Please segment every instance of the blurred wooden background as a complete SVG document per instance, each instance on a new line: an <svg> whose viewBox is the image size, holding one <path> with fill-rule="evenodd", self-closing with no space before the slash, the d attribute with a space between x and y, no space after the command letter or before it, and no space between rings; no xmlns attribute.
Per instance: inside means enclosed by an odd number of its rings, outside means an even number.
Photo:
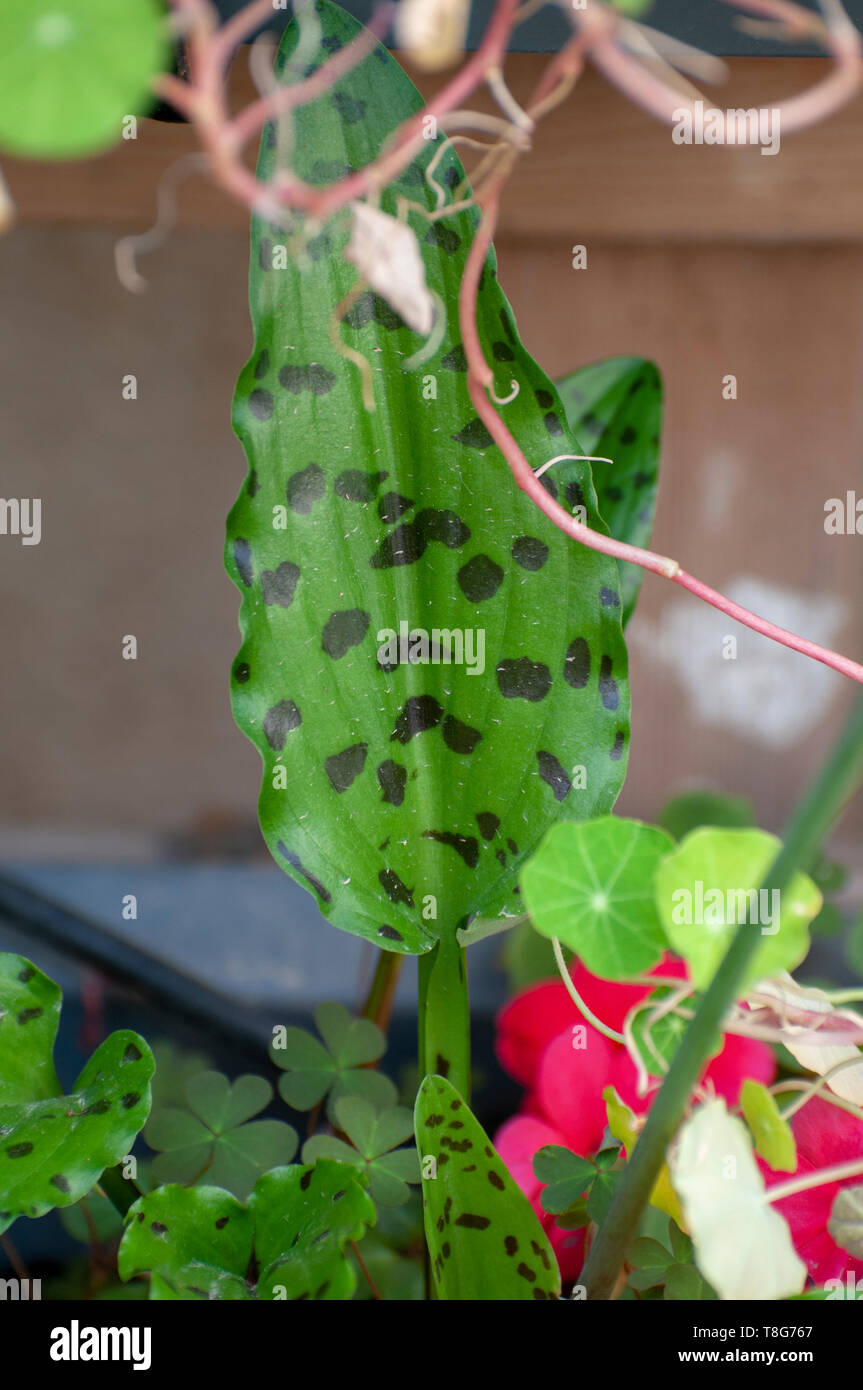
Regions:
<svg viewBox="0 0 863 1390"><path fill-rule="evenodd" d="M86 164L44 166L9 160L5 167L20 221L0 242L2 494L43 498L43 540L38 548L0 541L0 598L4 619L4 678L0 684L0 853L111 855L150 845L258 844L252 827L259 780L257 755L233 727L227 697L228 668L237 644L237 597L220 567L224 520L245 469L228 421L234 382L249 348L245 215L197 176L180 189L180 223L165 247L142 261L148 293L133 298L117 284L112 263L116 236L151 224L160 175L193 144L186 127L142 121L137 140ZM863 103L859 100L820 128L784 140L775 158L750 149L675 146L669 135L590 73L539 132L508 193L498 243L502 278L527 346L553 376L608 354L639 353L656 359L666 379L667 413L655 546L701 577L782 623L861 658L861 538L824 534L824 502L855 487L861 494L863 327ZM630 635L634 715L633 753L620 809L650 818L677 788L708 784L751 797L764 823L775 828L831 738L850 694L841 678L740 629L662 581L647 577ZM710 94L718 106L766 105L815 81L826 69L818 59L734 59L728 86ZM513 59L513 90L524 96L543 60L527 55ZM851 853L863 816L858 806L842 828ZM121 636L138 635L139 661L120 660ZM121 400L121 377L138 376L139 400ZM575 243L588 248L587 270L570 267ZM737 376L738 400L722 400L722 378ZM738 636L737 661L722 659L723 637Z"/></svg>

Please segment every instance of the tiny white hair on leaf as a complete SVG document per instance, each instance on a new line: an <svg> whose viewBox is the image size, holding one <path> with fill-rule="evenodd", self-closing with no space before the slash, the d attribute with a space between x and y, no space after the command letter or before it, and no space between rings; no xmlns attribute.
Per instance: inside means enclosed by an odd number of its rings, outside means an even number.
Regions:
<svg viewBox="0 0 863 1390"><path fill-rule="evenodd" d="M434 299L426 284L424 266L415 235L408 225L383 212L364 203L355 203L352 208L353 218L351 237L345 253L347 259L355 265L363 278L402 318L408 326L416 332L427 335L431 332L434 321Z"/></svg>

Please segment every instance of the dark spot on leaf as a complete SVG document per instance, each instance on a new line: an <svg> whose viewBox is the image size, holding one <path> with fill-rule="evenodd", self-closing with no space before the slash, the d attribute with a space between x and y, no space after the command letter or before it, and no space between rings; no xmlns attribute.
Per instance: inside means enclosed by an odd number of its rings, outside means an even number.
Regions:
<svg viewBox="0 0 863 1390"><path fill-rule="evenodd" d="M404 940L402 934L389 924L382 924L378 929L378 935L383 938L400 942Z"/></svg>
<svg viewBox="0 0 863 1390"><path fill-rule="evenodd" d="M582 689L587 683L590 675L591 663L591 656L588 643L582 636L574 640L569 646L565 657L563 674L566 681L570 686L576 689Z"/></svg>
<svg viewBox="0 0 863 1390"><path fill-rule="evenodd" d="M500 341L495 341L492 347L492 354L495 360L501 362L512 362L515 358L515 354L512 349L507 343Z"/></svg>
<svg viewBox="0 0 863 1390"><path fill-rule="evenodd" d="M477 814L476 819L482 835L486 841L493 839L500 825L500 819L493 813L486 811Z"/></svg>
<svg viewBox="0 0 863 1390"><path fill-rule="evenodd" d="M260 420L265 421L272 417L274 406L274 399L271 392L262 388L255 388L251 393L249 399L249 408L253 415Z"/></svg>
<svg viewBox="0 0 863 1390"><path fill-rule="evenodd" d="M607 709L611 711L616 710L619 704L619 691L617 683L612 676L612 660L608 655L603 655L601 661L599 683L599 688L603 705Z"/></svg>
<svg viewBox="0 0 863 1390"><path fill-rule="evenodd" d="M377 767L377 777L383 793L382 801L399 807L404 799L407 776L407 769L389 758Z"/></svg>
<svg viewBox="0 0 863 1390"><path fill-rule="evenodd" d="M42 1016L43 1010L41 1007L35 1006L20 1011L16 1017L16 1022L20 1025L24 1025Z"/></svg>
<svg viewBox="0 0 863 1390"><path fill-rule="evenodd" d="M620 606L619 595L613 590L603 585L600 589L600 599L603 606L616 608Z"/></svg>
<svg viewBox="0 0 863 1390"><path fill-rule="evenodd" d="M370 614L359 609L351 609L332 613L324 626L322 637L322 646L324 651L335 660L341 659L349 650L359 644L364 638L370 624Z"/></svg>
<svg viewBox="0 0 863 1390"><path fill-rule="evenodd" d="M312 1180L313 1173L314 1169L310 1168L303 1173L300 1179L299 1185L302 1191L307 1190Z"/></svg>
<svg viewBox="0 0 863 1390"><path fill-rule="evenodd" d="M276 605L286 608L292 603L300 572L299 566L290 561L282 561L275 571L263 571L261 575L261 586L264 602L268 605Z"/></svg>
<svg viewBox="0 0 863 1390"><path fill-rule="evenodd" d="M342 472L335 481L334 486L335 493L346 501L366 504L374 499L381 484L388 476L386 472L373 472L369 473L355 469L350 469Z"/></svg>
<svg viewBox="0 0 863 1390"><path fill-rule="evenodd" d="M325 771L335 792L342 793L348 789L363 770L367 755L368 743L362 742L346 748L340 752L327 758L325 762Z"/></svg>
<svg viewBox="0 0 863 1390"><path fill-rule="evenodd" d="M35 973L35 968L32 966L26 966L19 971L17 977L20 982L24 983L28 983Z"/></svg>
<svg viewBox="0 0 863 1390"><path fill-rule="evenodd" d="M517 1252L519 1247L517 1238L513 1235L509 1235L505 1237L504 1243L507 1256L514 1256Z"/></svg>
<svg viewBox="0 0 863 1390"><path fill-rule="evenodd" d="M637 438L637 432L631 425L627 425L622 431L620 435L620 442L624 445L630 445L636 442Z"/></svg>
<svg viewBox="0 0 863 1390"><path fill-rule="evenodd" d="M239 683L244 684L249 680L250 674L250 668L248 662L238 662L235 666L233 670L234 679Z"/></svg>
<svg viewBox="0 0 863 1390"><path fill-rule="evenodd" d="M268 743L274 751L281 751L284 747L288 733L300 726L302 722L301 713L297 706L292 700L287 699L280 702L268 710L263 719L263 730Z"/></svg>
<svg viewBox="0 0 863 1390"><path fill-rule="evenodd" d="M216 1229L221 1230L225 1227L229 1220L230 1217L224 1216L217 1219L214 1224Z"/></svg>
<svg viewBox="0 0 863 1390"><path fill-rule="evenodd" d="M547 696L552 684L551 673L545 664L524 657L515 659L505 659L498 663L496 670L498 685L502 695L508 699L519 698L538 703Z"/></svg>
<svg viewBox="0 0 863 1390"><path fill-rule="evenodd" d="M486 449L494 443L491 435L486 427L479 417L474 417L457 433L452 435L451 438L467 447L482 450Z"/></svg>
<svg viewBox="0 0 863 1390"><path fill-rule="evenodd" d="M110 1111L110 1101L105 1098L103 1098L86 1107L80 1112L82 1116L103 1115Z"/></svg>
<svg viewBox="0 0 863 1390"><path fill-rule="evenodd" d="M413 505L413 500L395 492L389 492L378 501L378 514L383 522L387 525L394 525L402 514L411 509Z"/></svg>
<svg viewBox="0 0 863 1390"><path fill-rule="evenodd" d="M618 761L621 759L625 740L625 734L621 731L616 732L614 744L609 754L611 760Z"/></svg>
<svg viewBox="0 0 863 1390"><path fill-rule="evenodd" d="M62 1174L57 1173L51 1176L49 1180L52 1186L62 1193L67 1194L72 1190L66 1177Z"/></svg>
<svg viewBox="0 0 863 1390"><path fill-rule="evenodd" d="M457 1226L469 1229L484 1230L488 1228L490 1224L490 1219L484 1216L467 1213L463 1213L453 1222Z"/></svg>
<svg viewBox="0 0 863 1390"><path fill-rule="evenodd" d="M513 559L523 568L530 571L537 571L543 567L548 558L549 550L547 545L537 538L525 536L516 539L512 547L511 552Z"/></svg>
<svg viewBox="0 0 863 1390"><path fill-rule="evenodd" d="M130 1042L126 1048L122 1060L123 1064L134 1062L142 1060L142 1053L135 1044Z"/></svg>
<svg viewBox="0 0 863 1390"><path fill-rule="evenodd" d="M269 351L265 347L259 355L254 368L254 377L259 380L265 377L269 371L270 363Z"/></svg>
<svg viewBox="0 0 863 1390"><path fill-rule="evenodd" d="M546 751L537 751L540 775L552 790L557 801L563 801L571 789L571 781L565 769L554 755Z"/></svg>
<svg viewBox="0 0 863 1390"><path fill-rule="evenodd" d="M517 1266L517 1272L520 1277L530 1282L535 1282L536 1278L535 1272L523 1262Z"/></svg>
<svg viewBox="0 0 863 1390"><path fill-rule="evenodd" d="M166 1235L168 1229L166 1225L160 1222L154 1221L150 1223L150 1229L159 1236Z"/></svg>
<svg viewBox="0 0 863 1390"><path fill-rule="evenodd" d="M318 500L325 494L325 474L318 464L313 463L292 475L286 485L286 496L289 507L298 514L307 515Z"/></svg>
<svg viewBox="0 0 863 1390"><path fill-rule="evenodd" d="M563 427L556 413L551 410L544 415L543 420L548 433L554 437L563 435Z"/></svg>
<svg viewBox="0 0 863 1390"><path fill-rule="evenodd" d="M489 1181L496 1189L501 1191L505 1190L505 1183L503 1179L498 1173L493 1170L489 1170L487 1175Z"/></svg>
<svg viewBox="0 0 863 1390"><path fill-rule="evenodd" d="M443 716L443 708L435 698L429 695L409 697L397 718L394 731L391 736L391 742L396 740L405 745L416 735L434 728L440 723Z"/></svg>
<svg viewBox="0 0 863 1390"><path fill-rule="evenodd" d="M121 1102L123 1108L128 1110L134 1108L140 1101L140 1095L135 1092L130 1092L123 1095Z"/></svg>
<svg viewBox="0 0 863 1390"><path fill-rule="evenodd" d="M277 849L292 867L302 876L327 904L331 902L331 895L321 882L304 868L298 856L288 849L280 839L277 843Z"/></svg>
<svg viewBox="0 0 863 1390"><path fill-rule="evenodd" d="M541 409L548 410L553 406L554 399L551 393L544 389L536 389L535 394L537 402Z"/></svg>
<svg viewBox="0 0 863 1390"><path fill-rule="evenodd" d="M234 542L233 550L235 563L243 584L248 588L252 585L254 578L252 563L251 548L249 541L243 538L237 538Z"/></svg>
<svg viewBox="0 0 863 1390"><path fill-rule="evenodd" d="M390 869L379 871L378 878L388 898L394 903L402 903L414 907L413 889L408 889L396 872Z"/></svg>
<svg viewBox="0 0 863 1390"><path fill-rule="evenodd" d="M454 254L460 249L461 239L453 229L444 225L442 221L436 221L430 228L425 238L426 242L436 246L448 255Z"/></svg>
<svg viewBox="0 0 863 1390"><path fill-rule="evenodd" d="M472 557L465 565L460 568L457 575L458 583L469 602L476 603L493 597L497 592L504 578L504 570L486 554L479 554Z"/></svg>
<svg viewBox="0 0 863 1390"><path fill-rule="evenodd" d="M459 854L469 868L476 868L479 855L479 844L475 837L440 831L427 830L422 833L425 838L429 838L437 842L451 847Z"/></svg>
<svg viewBox="0 0 863 1390"><path fill-rule="evenodd" d="M465 351L463 345L459 343L441 359L441 365L444 369L456 372L465 372L467 369L467 361Z"/></svg>
<svg viewBox="0 0 863 1390"><path fill-rule="evenodd" d="M8 1147L6 1151L8 1157L14 1159L25 1157L33 1151L33 1144L30 1142L21 1142Z"/></svg>
<svg viewBox="0 0 863 1390"><path fill-rule="evenodd" d="M363 119L366 109L366 103L361 99L352 98L346 93L336 90L332 96L332 103L339 115L346 125L353 125Z"/></svg>
<svg viewBox="0 0 863 1390"><path fill-rule="evenodd" d="M448 715L444 718L442 731L444 742L451 751L461 754L471 754L482 737L480 730L471 727L452 716Z"/></svg>
<svg viewBox="0 0 863 1390"><path fill-rule="evenodd" d="M437 541L451 549L459 548L470 539L470 530L454 512L444 509L427 508L420 511L414 521L401 524L381 541L378 551L370 558L372 568L391 568L410 564L422 557L430 541Z"/></svg>

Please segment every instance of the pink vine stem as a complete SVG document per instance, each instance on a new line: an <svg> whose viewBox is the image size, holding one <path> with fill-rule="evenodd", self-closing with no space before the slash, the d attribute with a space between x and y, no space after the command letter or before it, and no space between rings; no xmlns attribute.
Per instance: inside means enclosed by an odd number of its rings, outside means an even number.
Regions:
<svg viewBox="0 0 863 1390"><path fill-rule="evenodd" d="M477 51L424 109L404 123L380 158L324 188L309 186L289 170L282 170L271 183L261 182L240 160L246 142L266 123L319 96L365 58L391 18L391 4L377 9L370 27L307 78L265 94L234 117L229 112L226 95L228 66L237 47L273 14L271 0L254 0L220 28L212 0L172 0L175 13L189 38L190 82L167 76L157 82L160 94L196 125L214 180L251 209L269 215L286 206L321 219L394 179L424 145L424 121L453 113L484 83L501 71L520 0L498 0ZM479 280L497 220L501 189L517 156L514 146L503 148L497 171L476 198L483 215L469 252L459 295L459 316L468 367L468 389L475 408L522 489L555 526L583 545L666 578L740 623L863 684L863 666L756 615L683 570L676 560L605 536L573 518L548 494L487 393L494 390L493 373L483 354L475 324ZM548 66L528 108L530 125L579 74L586 56L630 99L659 120L673 124L693 102L627 51L623 17L597 0L588 0L585 8L570 12L574 36ZM860 36L836 0L821 0L826 19L787 0L725 0L774 21L779 35L793 33L821 41L833 60L832 71L810 90L776 106L783 132L794 132L826 118L859 91L863 74ZM728 144L746 137L734 113L724 118Z"/></svg>

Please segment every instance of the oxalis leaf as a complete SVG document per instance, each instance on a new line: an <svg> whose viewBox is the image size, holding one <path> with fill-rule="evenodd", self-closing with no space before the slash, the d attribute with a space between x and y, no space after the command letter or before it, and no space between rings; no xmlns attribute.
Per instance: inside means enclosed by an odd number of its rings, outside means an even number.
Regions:
<svg viewBox="0 0 863 1390"><path fill-rule="evenodd" d="M662 379L654 363L637 357L614 357L587 366L556 383L570 426L589 454L613 459L613 464L596 463L594 473L599 509L614 538L643 547L648 544L653 522L658 482L660 435L662 420ZM620 564L624 625L632 615L643 576L643 569L626 562Z"/></svg>
<svg viewBox="0 0 863 1390"><path fill-rule="evenodd" d="M585 819L610 809L622 784L628 736L628 693L617 566L565 538L521 493L469 402L456 298L477 215L470 210L433 223L411 212L427 283L447 314L441 343L415 371L404 366L423 344L383 299L367 291L342 307L338 332L351 360L330 341L330 318L355 284L355 271L343 255L350 229L346 218L308 232L304 256L279 256L287 240L295 252L303 233L256 219L252 227L251 304L256 344L238 384L232 417L251 469L228 523L227 568L243 597L240 620L244 640L231 675L235 718L263 756L260 825L279 866L313 892L323 913L338 925L389 949L421 954L470 914L492 908L515 887L518 868L557 818ZM292 147L298 174L317 184L374 158L394 128L422 105L418 92L380 46L329 95L297 112ZM480 294L479 332L501 392L520 387L503 415L535 466L560 453L581 453L551 383L523 349L489 255ZM419 160L380 198L383 212L395 214L401 197L430 210L437 200L424 175L439 154L434 177L447 196L463 175L454 153L429 140ZM327 54L354 38L359 25L333 4L317 5ZM580 463L560 496L568 505L585 505L592 525L601 526L589 469ZM268 178L276 163L275 135L267 131L258 172ZM357 353L369 364L375 411L366 411ZM388 633L421 632L415 661ZM283 74L297 40L292 26L280 49L276 72Z"/></svg>
<svg viewBox="0 0 863 1390"><path fill-rule="evenodd" d="M583 824L563 823L553 827L530 862L524 867L520 880L524 901L536 930L547 937L556 937L581 957L588 969L605 980L621 980L652 968L659 960L667 944L653 898L653 876L660 861L673 845L664 831L630 820L607 816Z"/></svg>
<svg viewBox="0 0 863 1390"><path fill-rule="evenodd" d="M342 1005L333 1002L319 1004L315 1011L315 1020L323 1043L305 1030L295 1027L283 1027L275 1031L271 1052L272 1060L287 1073L279 1079L279 1091L286 1103L299 1110L311 1109L326 1097L328 1117L335 1124L335 1104L346 1095L359 1096L382 1108L392 1105L398 1100L396 1086L382 1072L368 1068L365 1064L378 1060L386 1050L386 1040L382 1031L370 1020L352 1017Z"/></svg>
<svg viewBox="0 0 863 1390"><path fill-rule="evenodd" d="M436 1296L445 1300L513 1300L557 1298L560 1293L560 1276L554 1253L529 1202L512 1178L464 1100L450 1083L440 1076L426 1076L417 1096L414 1120L423 1176L424 1221Z"/></svg>
<svg viewBox="0 0 863 1390"><path fill-rule="evenodd" d="M833 1204L828 1224L828 1230L836 1243L857 1259L863 1259L863 1183L850 1187L845 1187L839 1191Z"/></svg>
<svg viewBox="0 0 863 1390"><path fill-rule="evenodd" d="M95 1051L68 1094L64 1096L51 1059L61 1007L61 989L22 955L4 954L0 956L0 1233L19 1216L40 1217L55 1207L70 1207L89 1191L105 1168L116 1165L127 1153L149 1114L153 1057L140 1035L125 1029L114 1033Z"/></svg>
<svg viewBox="0 0 863 1390"><path fill-rule="evenodd" d="M165 1186L140 1199L130 1209L118 1259L119 1272L124 1281L144 1272L152 1274L151 1298L181 1300L349 1300L355 1287L355 1275L342 1253L347 1242L359 1239L375 1218L374 1207L356 1170L336 1162L323 1161L311 1166L294 1165L275 1169L259 1178L246 1205L221 1188Z"/></svg>
<svg viewBox="0 0 863 1390"><path fill-rule="evenodd" d="M741 830L705 828L691 832L659 865L655 879L656 905L671 948L687 961L693 984L699 989L707 988L749 906L752 910L752 931L760 933L760 944L747 969L745 986L794 968L805 958L809 944L808 925L821 908L822 896L808 875L797 873L781 894L759 888L782 845L775 836L758 829Z"/></svg>

